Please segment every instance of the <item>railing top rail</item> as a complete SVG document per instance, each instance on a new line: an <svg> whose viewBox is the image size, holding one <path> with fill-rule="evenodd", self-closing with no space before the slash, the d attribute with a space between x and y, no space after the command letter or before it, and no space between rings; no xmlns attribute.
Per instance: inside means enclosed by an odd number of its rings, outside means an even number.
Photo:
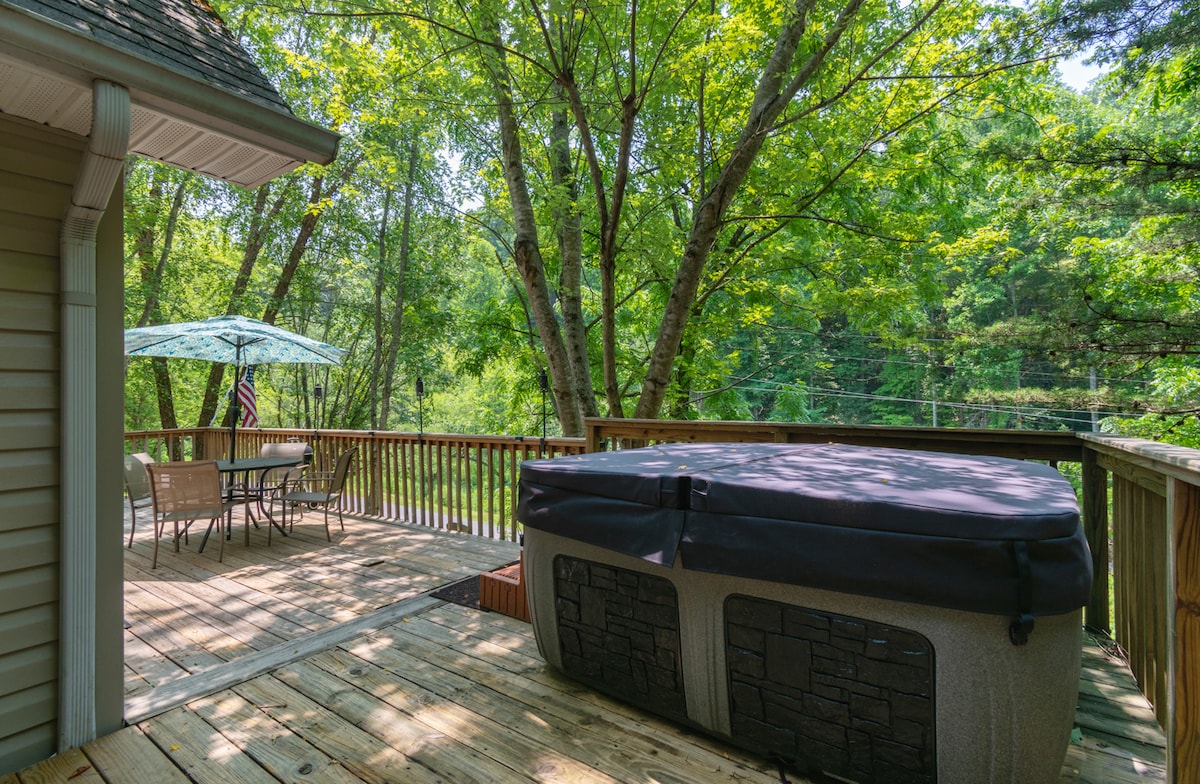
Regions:
<svg viewBox="0 0 1200 784"><path fill-rule="evenodd" d="M256 428L251 430L239 430L239 436L251 437L255 435L310 437L326 439L339 438L368 438L404 440L424 440L431 443L452 442L469 442L484 445L523 445L535 448L544 440L538 436L514 436L395 431L346 430L297 428ZM127 439L206 433L222 434L228 431L224 427L191 427L187 428L129 431L124 434ZM547 447L570 448L581 448L584 442L581 438L548 437L543 441Z"/></svg>
<svg viewBox="0 0 1200 784"><path fill-rule="evenodd" d="M1086 448L1200 487L1200 450L1131 437L1089 433L1081 433L1078 437L1084 442Z"/></svg>
<svg viewBox="0 0 1200 784"><path fill-rule="evenodd" d="M185 427L181 428L161 429L154 429L130 431L124 431L125 438L138 438L168 436L175 436L183 434L196 433L211 430L215 431L220 430L224 430L224 428L192 428Z"/></svg>
<svg viewBox="0 0 1200 784"><path fill-rule="evenodd" d="M727 440L796 443L818 443L835 441L840 443L1006 456L1022 459L1076 461L1082 458L1083 446L1073 432L857 425L799 424L794 423L589 418L584 421L591 441L611 439L695 441L699 440Z"/></svg>

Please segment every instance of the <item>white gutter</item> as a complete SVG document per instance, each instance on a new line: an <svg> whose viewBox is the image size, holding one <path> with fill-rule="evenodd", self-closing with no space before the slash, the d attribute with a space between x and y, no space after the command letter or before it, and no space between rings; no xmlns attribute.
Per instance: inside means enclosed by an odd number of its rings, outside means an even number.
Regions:
<svg viewBox="0 0 1200 784"><path fill-rule="evenodd" d="M61 312L61 477L60 610L58 744L60 753L96 738L96 627L95 623L97 494L96 489L96 393L96 231L118 181L129 145L131 106L128 90L111 82L97 81L93 85L93 118L88 147L84 154L60 232L61 276L60 290Z"/></svg>

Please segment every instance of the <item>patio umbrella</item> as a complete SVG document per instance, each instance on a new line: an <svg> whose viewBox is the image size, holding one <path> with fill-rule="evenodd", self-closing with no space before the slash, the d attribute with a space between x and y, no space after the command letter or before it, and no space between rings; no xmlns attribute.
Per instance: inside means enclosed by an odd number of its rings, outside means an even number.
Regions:
<svg viewBox="0 0 1200 784"><path fill-rule="evenodd" d="M235 380L243 366L271 363L298 363L339 364L346 353L344 350L271 325L259 320L241 316L222 316L199 321L136 328L125 330L125 356L151 356L198 359L235 365ZM235 460L236 432L238 416L238 402L235 394L231 433L230 460Z"/></svg>

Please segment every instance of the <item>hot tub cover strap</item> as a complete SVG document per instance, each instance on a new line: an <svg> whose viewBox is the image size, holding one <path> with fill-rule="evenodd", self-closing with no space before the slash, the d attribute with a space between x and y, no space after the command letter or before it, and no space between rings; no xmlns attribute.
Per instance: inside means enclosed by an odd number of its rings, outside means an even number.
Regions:
<svg viewBox="0 0 1200 784"><path fill-rule="evenodd" d="M1025 645L1034 626L1033 605L1033 583L1031 562L1027 545L1024 541L1016 540L1012 543L1019 588L1019 614L1010 625L1009 632L1010 641L1016 646Z"/></svg>

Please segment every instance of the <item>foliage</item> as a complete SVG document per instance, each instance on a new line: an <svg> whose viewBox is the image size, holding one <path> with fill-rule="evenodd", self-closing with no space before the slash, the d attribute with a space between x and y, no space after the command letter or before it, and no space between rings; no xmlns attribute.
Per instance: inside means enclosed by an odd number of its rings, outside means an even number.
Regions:
<svg viewBox="0 0 1200 784"><path fill-rule="evenodd" d="M1114 431L1194 440L1200 331L1196 59L1194 2L1174 0L1149 19L1125 1L1049 2L1039 10L1048 25L1035 28L1022 10L969 3L814 2L790 68L817 53L844 11L854 22L770 120L739 178L721 179L738 158L767 64L796 6L780 2L628 4L486 2L469 7L408 2L247 4L226 0L218 9L300 116L343 133L338 160L328 168L304 167L251 193L143 161L130 164L126 180L126 325L200 318L228 310L258 317L277 311L277 323L351 350L342 368L270 367L259 372L260 417L265 425L398 428L536 434L543 427L538 371L551 369L550 433L564 408L563 385L546 350L548 331L580 321L586 396L618 413L645 411L646 388L662 383L662 414L679 417L953 426L1091 428L1092 410ZM133 429L202 421L208 365L171 360L164 378L139 358L128 363L126 425ZM1111 76L1085 97L1062 86L1043 57L1075 43L1094 43ZM508 84L531 211L530 237L515 210L497 104ZM521 250L530 241L539 249L551 319L539 313ZM660 379L662 344L670 315L679 316L677 347ZM708 234L699 231L717 199L721 209ZM419 409L413 386L419 376L429 390Z"/></svg>

